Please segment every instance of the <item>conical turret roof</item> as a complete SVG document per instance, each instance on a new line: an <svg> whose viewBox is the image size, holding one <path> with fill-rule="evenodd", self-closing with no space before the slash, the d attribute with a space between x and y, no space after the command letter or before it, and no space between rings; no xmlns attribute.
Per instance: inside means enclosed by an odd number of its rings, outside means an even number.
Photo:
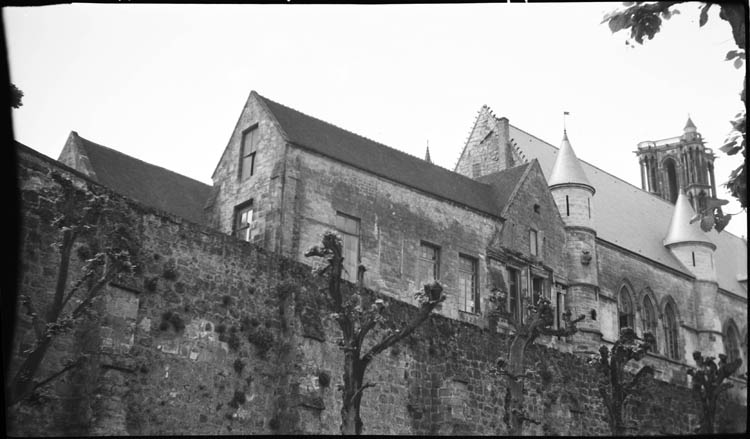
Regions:
<svg viewBox="0 0 750 439"><path fill-rule="evenodd" d="M587 186L593 190L593 186L590 184L582 167L568 139L566 130L565 131L559 151L548 182L549 187L566 184L578 184Z"/></svg>
<svg viewBox="0 0 750 439"><path fill-rule="evenodd" d="M684 128L684 132L695 132L697 128L691 119L689 115L688 118L688 119Z"/></svg>
<svg viewBox="0 0 750 439"><path fill-rule="evenodd" d="M715 249L715 246L701 230L698 222L691 224L690 222L695 213L688 200L683 189L681 187L676 202L673 214L665 240L663 245L668 246L674 244L691 242L707 244Z"/></svg>

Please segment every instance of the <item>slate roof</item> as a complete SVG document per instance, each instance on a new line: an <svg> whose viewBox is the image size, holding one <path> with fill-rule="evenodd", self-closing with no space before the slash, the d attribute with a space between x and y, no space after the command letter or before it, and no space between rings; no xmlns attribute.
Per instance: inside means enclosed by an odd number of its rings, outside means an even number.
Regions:
<svg viewBox="0 0 750 439"><path fill-rule="evenodd" d="M595 214L594 219L598 238L619 246L678 271L689 275L688 271L677 261L663 244L667 234L674 209L672 204L581 160L581 165L596 193L592 201ZM738 275L747 278L747 242L728 232L717 233L713 231L705 235L717 246L714 257L719 287L746 298L747 292L737 280ZM527 156L538 159L545 177L550 175L559 149L510 124L509 135Z"/></svg>
<svg viewBox="0 0 750 439"><path fill-rule="evenodd" d="M161 167L143 161L90 141L72 133L77 137L76 141L88 157L98 182L121 194L134 199L148 206L162 210L200 224L205 224L203 207L211 193L211 186Z"/></svg>
<svg viewBox="0 0 750 439"><path fill-rule="evenodd" d="M492 189L495 196L495 200L499 205L506 206L510 200L512 194L515 188L519 183L527 169L534 162L526 163L494 173L479 177L476 181L489 185Z"/></svg>
<svg viewBox="0 0 750 439"><path fill-rule="evenodd" d="M262 100L281 126L291 143L407 186L499 218L504 205L500 200L507 199L514 186L507 187L508 194L502 193L502 189L498 189L435 165L338 127L257 95Z"/></svg>

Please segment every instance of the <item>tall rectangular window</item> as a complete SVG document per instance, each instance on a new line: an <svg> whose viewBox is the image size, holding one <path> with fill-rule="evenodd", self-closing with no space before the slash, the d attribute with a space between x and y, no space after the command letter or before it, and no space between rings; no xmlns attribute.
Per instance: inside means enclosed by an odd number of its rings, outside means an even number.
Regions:
<svg viewBox="0 0 750 439"><path fill-rule="evenodd" d="M254 169L257 146L259 139L259 134L256 126L242 133L242 139L241 152L240 173L241 179L244 180L248 178L254 174Z"/></svg>
<svg viewBox="0 0 750 439"><path fill-rule="evenodd" d="M544 297L549 299L549 296L545 290L545 279L540 277L532 277L532 300L534 304L540 297Z"/></svg>
<svg viewBox="0 0 750 439"><path fill-rule="evenodd" d="M538 233L536 230L530 229L529 234L529 236L530 254L535 256L538 255Z"/></svg>
<svg viewBox="0 0 750 439"><path fill-rule="evenodd" d="M463 255L459 255L458 285L459 289L459 310L471 313L479 313L478 275L477 272L477 263L476 259Z"/></svg>
<svg viewBox="0 0 750 439"><path fill-rule="evenodd" d="M565 311L565 287L557 282L555 285L555 302L556 314L555 312L556 327L559 329L564 326L563 318L563 314Z"/></svg>
<svg viewBox="0 0 750 439"><path fill-rule="evenodd" d="M570 216L570 212L569 197L570 196L566 195L566 216Z"/></svg>
<svg viewBox="0 0 750 439"><path fill-rule="evenodd" d="M521 282L520 271L512 268L508 268L509 305L509 311L513 320L519 323L522 323L521 305Z"/></svg>
<svg viewBox="0 0 750 439"><path fill-rule="evenodd" d="M253 221L253 199L236 207L235 208L235 221L234 226L235 236L239 239L246 241L250 241L250 234Z"/></svg>
<svg viewBox="0 0 750 439"><path fill-rule="evenodd" d="M423 285L432 283L434 281L439 279L439 256L440 252L438 247L424 242L420 243L420 252L418 260L418 287L421 289Z"/></svg>
<svg viewBox="0 0 750 439"><path fill-rule="evenodd" d="M359 245L360 235L360 219L338 212L336 219L336 226L342 238L342 255L344 259L343 264L344 272L341 274L343 279L353 282L357 282L358 271L358 267L360 260Z"/></svg>

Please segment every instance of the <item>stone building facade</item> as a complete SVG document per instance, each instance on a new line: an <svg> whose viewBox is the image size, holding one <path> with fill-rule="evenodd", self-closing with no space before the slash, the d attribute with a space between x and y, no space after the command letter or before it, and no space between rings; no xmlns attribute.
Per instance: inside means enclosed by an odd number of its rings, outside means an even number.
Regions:
<svg viewBox="0 0 750 439"><path fill-rule="evenodd" d="M306 385L321 368L340 376L330 358L335 350L330 323L320 322L321 304L307 303L300 291L312 291L314 282L294 262L290 282L262 249L292 261L315 264L302 255L330 228L343 235L348 280L360 281L375 294L401 301L407 315L413 294L424 281L441 280L449 296L437 320L423 331L448 331L428 335L430 348L414 345L381 360L375 372L395 385L375 392L363 404L363 418L393 412L394 419L409 413L396 427L373 423L370 432L503 434L497 383L483 376L483 368L501 353L511 330L507 321L489 326L497 296L508 315L523 320L526 307L537 294L551 299L558 323L564 309L586 315L578 334L568 339L544 338L539 343L560 352L564 358L551 369L558 378L569 368L585 368L580 358L615 340L622 326L655 333L659 348L643 362L655 366L657 379L677 389L666 393L684 400L693 350L747 359L747 242L728 233L706 234L684 220L692 209L687 196L679 191L675 206L578 159L566 133L559 149L517 128L483 106L453 172L306 115L251 92L213 174L211 187L98 145L72 132L60 156L61 172L124 195L155 211L144 210L144 238L149 251L176 265L186 278L159 282L159 297L143 295L143 278L114 291L124 297L118 303L139 303L135 311L122 314L136 335L128 350L143 342L141 353L167 367L166 353L196 366L172 366L186 377L193 372L204 378L229 364L232 354L207 326L228 325L267 309L268 328L288 349L271 348L278 361L292 361L292 367L243 388L264 401L257 414L234 412L244 431L267 432L272 419L291 415L299 432L328 432L325 417L335 416L336 399L314 384ZM565 434L603 434L603 423L581 416L582 404L597 413L604 408L576 391L546 388L547 373L540 373L536 415L554 418L544 427ZM181 308L191 316L191 333L170 338L152 331L160 311ZM122 424L117 432L164 433L152 418L147 428ZM293 303L276 304L273 292L296 284ZM734 377L734 398L746 405L746 378ZM238 355L264 371L268 364L241 350ZM195 401L212 401L221 392L205 383L209 390ZM117 409L143 421L142 406ZM219 421L193 431L219 432L227 422ZM149 390L154 399L176 407L191 402L164 399ZM224 295L239 303L235 310L220 308ZM145 271L157 276L163 262L151 261ZM591 377L580 376L581 393L592 387ZM668 428L656 418L644 432ZM253 296L258 279L265 279L263 295ZM35 168L56 165L32 157ZM203 359L219 359L217 364L198 366ZM696 419L681 419L681 428L696 423ZM248 424L253 417L265 420L252 428ZM482 352L469 352L480 338ZM538 353L534 361L544 363L546 354ZM453 360L443 366L435 355ZM554 392L553 407L544 401ZM404 376L387 376L391 368ZM278 395L293 395L294 404ZM576 427L561 427L574 418Z"/></svg>

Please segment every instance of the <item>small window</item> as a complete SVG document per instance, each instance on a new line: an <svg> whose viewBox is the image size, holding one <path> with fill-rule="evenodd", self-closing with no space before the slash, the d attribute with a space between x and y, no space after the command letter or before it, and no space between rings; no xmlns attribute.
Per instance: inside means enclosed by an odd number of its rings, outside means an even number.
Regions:
<svg viewBox="0 0 750 439"><path fill-rule="evenodd" d="M458 287L459 291L459 310L472 313L479 313L479 303L477 265L476 259L463 255L459 255Z"/></svg>
<svg viewBox="0 0 750 439"><path fill-rule="evenodd" d="M538 204L534 204L533 209L536 214L539 214L540 212L540 205Z"/></svg>
<svg viewBox="0 0 750 439"><path fill-rule="evenodd" d="M696 265L695 252L691 252L692 256L692 264L695 268Z"/></svg>
<svg viewBox="0 0 750 439"><path fill-rule="evenodd" d="M591 216L591 213L590 198L587 198L588 217L590 220Z"/></svg>
<svg viewBox="0 0 750 439"><path fill-rule="evenodd" d="M420 289L422 285L433 283L432 282L439 279L439 258L440 252L439 247L423 242L420 245L420 252L418 262L418 278Z"/></svg>
<svg viewBox="0 0 750 439"><path fill-rule="evenodd" d="M565 198L566 202L566 216L570 216L569 196L567 194Z"/></svg>
<svg viewBox="0 0 750 439"><path fill-rule="evenodd" d="M481 164L479 163L474 163L472 166L472 177L475 178L480 176L481 174Z"/></svg>
<svg viewBox="0 0 750 439"><path fill-rule="evenodd" d="M259 135L257 125L256 126L244 132L242 136L240 172L241 179L244 180L248 178L254 174L255 159Z"/></svg>
<svg viewBox="0 0 750 439"><path fill-rule="evenodd" d="M253 200L251 200L235 208L235 223L234 228L235 232L235 236L239 239L246 241L250 241L251 236L250 234L254 217Z"/></svg>
<svg viewBox="0 0 750 439"><path fill-rule="evenodd" d="M535 256L538 255L538 233L536 230L530 229L529 236L530 254Z"/></svg>
<svg viewBox="0 0 750 439"><path fill-rule="evenodd" d="M358 271L358 267L360 260L359 243L360 235L360 219L341 213L337 213L336 222L336 226L342 238L342 255L344 259L343 264L344 271L341 278L353 282L357 281Z"/></svg>

